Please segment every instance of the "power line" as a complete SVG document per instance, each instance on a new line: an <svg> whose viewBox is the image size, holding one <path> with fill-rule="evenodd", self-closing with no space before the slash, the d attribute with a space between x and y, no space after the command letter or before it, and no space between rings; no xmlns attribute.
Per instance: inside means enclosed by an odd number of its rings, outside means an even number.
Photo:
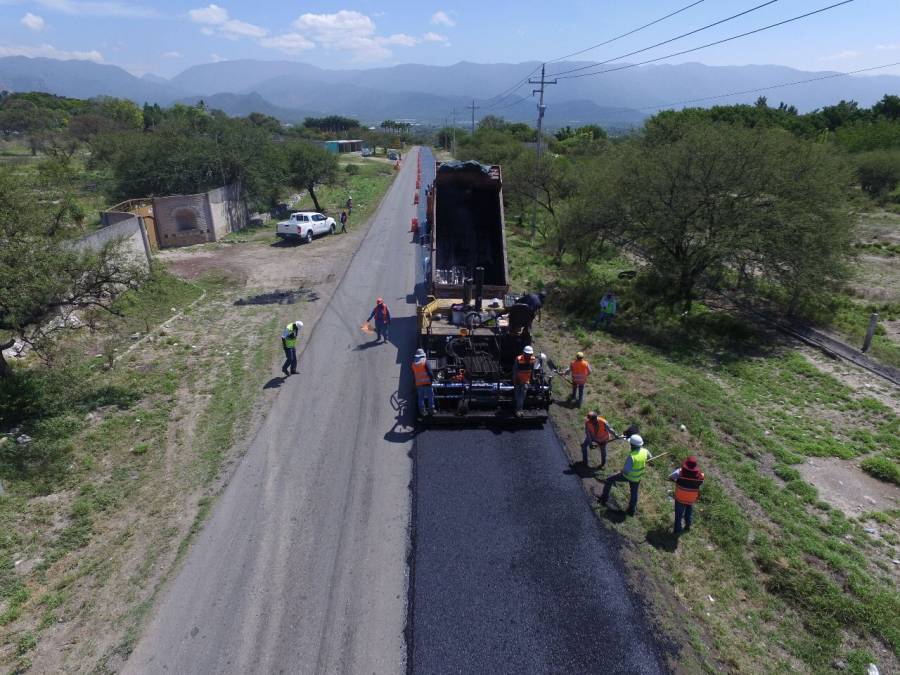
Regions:
<svg viewBox="0 0 900 675"><path fill-rule="evenodd" d="M556 76L584 70L629 57L678 40L722 24L773 4L780 0L768 0L768 1L733 15L712 23L644 48L627 53L607 60L562 71L555 73Z"/></svg>
<svg viewBox="0 0 900 675"><path fill-rule="evenodd" d="M819 81L849 76L860 73L872 71L896 66L900 66L900 61L851 71L837 73L796 81L721 94L646 107L634 108L621 108L622 111L631 110L658 110L700 102L765 91Z"/></svg>
<svg viewBox="0 0 900 675"><path fill-rule="evenodd" d="M475 131L475 111L481 107L476 105L473 98L472 104L466 107L471 110L471 131L474 135Z"/></svg>
<svg viewBox="0 0 900 675"><path fill-rule="evenodd" d="M544 103L545 86L557 84L557 80L547 81L545 74L545 65L542 63L541 72L541 77L539 81L529 79L529 83L534 84L539 84L539 89L532 90L532 96L536 93L540 94L538 107L537 130L537 141L536 152L537 160L536 171L538 171L542 153L542 136L543 120L546 107ZM535 181L535 191L532 215L532 239L535 235L536 231L537 207L537 181Z"/></svg>
<svg viewBox="0 0 900 675"><path fill-rule="evenodd" d="M553 63L586 52L636 33L685 11L705 1L706 0L696 0L696 1L677 10L656 19L655 20L605 41L565 56L559 57L544 63ZM490 110L498 106L502 101L510 96L527 84L529 79L542 67L537 65L530 73L510 87L499 94L488 99L484 102L495 100L493 104L487 106L486 110ZM512 106L504 106L501 110Z"/></svg>
<svg viewBox="0 0 900 675"><path fill-rule="evenodd" d="M651 22L627 32L605 41L569 54L547 61L547 63L552 63L564 60L612 43L654 25L683 12L705 1L706 0L698 0L690 4L670 13Z"/></svg>
<svg viewBox="0 0 900 675"><path fill-rule="evenodd" d="M856 0L843 0L843 1L753 30L692 48L639 62L605 70L564 76L558 79L572 79L608 73L631 68L694 52L768 30L777 27L815 15L855 1Z"/></svg>

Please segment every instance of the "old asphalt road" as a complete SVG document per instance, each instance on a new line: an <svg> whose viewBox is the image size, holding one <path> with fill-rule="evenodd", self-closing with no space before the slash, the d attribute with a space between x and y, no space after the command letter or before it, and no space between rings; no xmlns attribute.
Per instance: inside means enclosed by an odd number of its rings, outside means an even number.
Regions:
<svg viewBox="0 0 900 675"><path fill-rule="evenodd" d="M403 633L407 612L407 565L412 433L396 391L408 392L411 384L407 362L415 346L414 305L415 246L408 242L416 171L416 154L411 152L371 225L370 230L317 326L306 326L308 343L300 356L300 375L289 378L282 386L270 412L158 606L124 670L133 673L395 673L404 670L406 655ZM389 343L376 345L360 328L378 296L384 296L394 316Z"/></svg>

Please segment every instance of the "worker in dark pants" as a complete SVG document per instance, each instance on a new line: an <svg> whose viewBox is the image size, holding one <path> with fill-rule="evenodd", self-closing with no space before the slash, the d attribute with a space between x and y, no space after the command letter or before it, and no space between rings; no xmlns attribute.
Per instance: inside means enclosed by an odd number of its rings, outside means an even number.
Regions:
<svg viewBox="0 0 900 675"><path fill-rule="evenodd" d="M282 371L286 377L297 372L297 362L296 347L300 332L303 326L302 321L295 321L287 325L283 331L281 338L285 356L285 361L282 367Z"/></svg>
<svg viewBox="0 0 900 675"><path fill-rule="evenodd" d="M379 338L384 342L388 342L388 329L391 319L389 310L387 306L384 302L383 298L377 298L376 304L366 321L366 323L374 319L376 334L376 342Z"/></svg>
<svg viewBox="0 0 900 675"><path fill-rule="evenodd" d="M534 354L534 349L529 345L524 347L523 353L518 356L514 365L513 370L514 397L515 403L515 416L522 417L528 388L531 382L536 360Z"/></svg>
<svg viewBox="0 0 900 675"><path fill-rule="evenodd" d="M427 362L426 352L420 348L414 353L414 360L411 367L414 375L414 382L416 387L418 404L418 410L420 415L433 415L435 411L435 399L433 386L434 376Z"/></svg>
<svg viewBox="0 0 900 675"><path fill-rule="evenodd" d="M341 228L340 233L347 233L347 221L348 219L347 212L342 210L340 217Z"/></svg>
<svg viewBox="0 0 900 675"><path fill-rule="evenodd" d="M585 419L585 437L581 447L582 455L582 462L585 467L589 467L589 451L592 444L596 443L599 447L601 455L601 462L598 468L602 470L605 466L607 457L607 443L616 437L616 433L604 418L600 417L595 411L590 411Z"/></svg>
<svg viewBox="0 0 900 675"><path fill-rule="evenodd" d="M627 513L635 516L639 493L639 486L647 464L653 457L644 446L644 442L641 436L635 434L629 437L630 453L622 470L610 476L605 480L603 491L599 500L601 504L606 505L612 486L618 482L628 482L630 490L630 498Z"/></svg>
<svg viewBox="0 0 900 675"><path fill-rule="evenodd" d="M699 497L700 489L705 478L704 473L700 471L696 457L690 456L684 460L681 467L670 474L669 479L675 483L674 507L675 513L674 534L681 534L683 530L689 530L692 525L692 516L693 506Z"/></svg>

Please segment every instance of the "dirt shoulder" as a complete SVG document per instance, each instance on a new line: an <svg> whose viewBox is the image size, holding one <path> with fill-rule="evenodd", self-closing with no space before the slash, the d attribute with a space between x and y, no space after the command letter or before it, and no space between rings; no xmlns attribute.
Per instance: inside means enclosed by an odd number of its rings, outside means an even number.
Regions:
<svg viewBox="0 0 900 675"><path fill-rule="evenodd" d="M2 527L10 526L9 550L15 577L16 597L0 597L1 616L0 665L17 672L116 672L127 657L159 590L177 564L247 446L281 384L279 335L286 322L300 318L309 331L316 323L369 228L367 223L352 223L349 234L322 237L307 245L277 243L272 229L232 236L238 243L219 243L159 253L158 261L173 274L206 290L202 300L177 308L165 329L152 328L131 337L144 339L109 371L135 384L136 395L128 406L98 406L78 423L83 426L73 439L69 477L41 491L5 482ZM369 194L380 200L394 178L391 171Z"/></svg>

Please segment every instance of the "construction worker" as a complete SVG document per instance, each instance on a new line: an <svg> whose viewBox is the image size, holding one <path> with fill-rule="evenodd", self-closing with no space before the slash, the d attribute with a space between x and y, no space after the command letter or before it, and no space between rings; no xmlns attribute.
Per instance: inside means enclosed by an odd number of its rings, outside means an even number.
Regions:
<svg viewBox="0 0 900 675"><path fill-rule="evenodd" d="M366 321L366 324L374 318L376 333L376 341L381 338L384 342L388 342L388 328L391 320L390 313L387 306L384 302L383 298L377 298L376 304Z"/></svg>
<svg viewBox="0 0 900 675"><path fill-rule="evenodd" d="M342 210L340 217L341 228L340 233L347 233L347 224L348 216L346 211Z"/></svg>
<svg viewBox="0 0 900 675"><path fill-rule="evenodd" d="M579 408L583 404L584 388L589 375L593 372L589 363L585 358L583 352L579 351L576 356L565 373L571 373L572 392L569 399L576 400Z"/></svg>
<svg viewBox="0 0 900 675"><path fill-rule="evenodd" d="M618 482L628 481L630 489L630 499L627 511L628 515L635 515L638 499L639 485L648 462L653 458L648 449L644 447L644 441L640 435L634 434L629 437L630 453L622 470L610 476L605 480L603 491L599 500L601 504L606 505L612 485Z"/></svg>
<svg viewBox="0 0 900 675"><path fill-rule="evenodd" d="M600 327L611 327L614 318L617 311L618 300L614 294L608 289L604 294L599 303L600 309L600 313L595 324L595 328Z"/></svg>
<svg viewBox="0 0 900 675"><path fill-rule="evenodd" d="M430 414L434 414L435 410L435 400L433 386L434 376L427 362L426 352L420 348L415 352L412 366L418 401L418 410L421 415Z"/></svg>
<svg viewBox="0 0 900 675"><path fill-rule="evenodd" d="M348 215L352 215L352 209L353 205L352 196L348 196L348 198L346 201L346 210L348 214Z"/></svg>
<svg viewBox="0 0 900 675"><path fill-rule="evenodd" d="M516 359L513 370L513 374L515 405L515 412L516 416L521 417L524 406L527 390L532 378L536 360L532 346L529 345L524 347L523 352Z"/></svg>
<svg viewBox="0 0 900 675"><path fill-rule="evenodd" d="M607 443L617 437L616 433L604 418L600 417L595 411L590 411L585 419L585 437L581 447L582 453L583 463L585 467L589 467L589 451L592 444L594 443L598 444L601 455L601 462L598 468L601 469L605 468L607 453Z"/></svg>
<svg viewBox="0 0 900 675"><path fill-rule="evenodd" d="M282 371L286 377L297 372L297 365L296 346L303 324L300 320L287 324L282 333L281 340L285 355L285 361L282 367Z"/></svg>
<svg viewBox="0 0 900 675"><path fill-rule="evenodd" d="M693 506L699 497L700 488L705 478L703 472L699 470L699 466L695 456L689 456L683 461L682 466L671 473L668 479L675 482L674 508L675 514L674 534L679 534L684 530L690 530L692 523L692 516Z"/></svg>

